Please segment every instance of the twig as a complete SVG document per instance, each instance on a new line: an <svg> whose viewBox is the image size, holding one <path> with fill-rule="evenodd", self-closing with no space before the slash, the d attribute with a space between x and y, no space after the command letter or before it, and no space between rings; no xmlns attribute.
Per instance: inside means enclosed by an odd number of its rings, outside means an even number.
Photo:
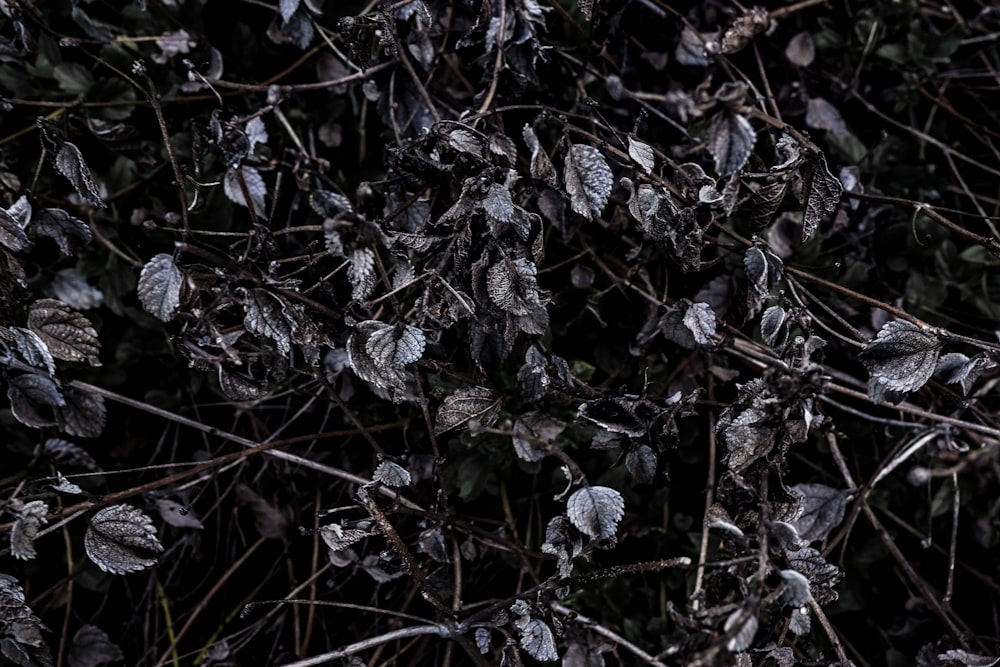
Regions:
<svg viewBox="0 0 1000 667"><path fill-rule="evenodd" d="M553 601L550 606L553 611L565 617L571 622L578 623L613 642L654 667L666 667L666 665L628 640L592 619Z"/></svg>
<svg viewBox="0 0 1000 667"><path fill-rule="evenodd" d="M404 628L390 632L354 643L337 650L291 663L285 663L279 667L309 667L325 664L395 640L422 635L437 635L443 637L450 637L452 633L449 629L441 625L423 625Z"/></svg>

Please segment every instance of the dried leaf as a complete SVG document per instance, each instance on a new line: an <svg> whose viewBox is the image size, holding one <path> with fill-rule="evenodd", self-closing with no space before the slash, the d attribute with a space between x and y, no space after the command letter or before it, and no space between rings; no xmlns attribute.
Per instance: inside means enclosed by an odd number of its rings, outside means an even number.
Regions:
<svg viewBox="0 0 1000 667"><path fill-rule="evenodd" d="M28 228L28 232L34 237L45 236L54 240L63 255L68 256L72 254L73 247L77 245L84 245L90 242L92 238L92 233L89 226L84 222L74 217L62 209L46 208L40 211L38 217Z"/></svg>
<svg viewBox="0 0 1000 667"><path fill-rule="evenodd" d="M94 206L102 207L106 206L92 178L91 173L84 161L81 153L77 146L69 142L64 142L56 153L54 161L56 170L63 176L68 179L78 194Z"/></svg>
<svg viewBox="0 0 1000 667"><path fill-rule="evenodd" d="M356 323L354 331L349 338L346 346L349 364L358 376L375 387L401 392L405 389L405 381L403 365L394 360L411 357L418 342L417 335L422 339L423 334L417 329L408 326L400 328L373 320ZM377 342L369 349L369 343L374 338ZM373 355L373 351L379 356L377 360Z"/></svg>
<svg viewBox="0 0 1000 667"><path fill-rule="evenodd" d="M723 35L721 42L721 52L728 55L739 51L746 47L755 36L767 30L770 24L770 19L767 10L761 7L752 7L736 18Z"/></svg>
<svg viewBox="0 0 1000 667"><path fill-rule="evenodd" d="M0 208L0 244L15 252L23 250L30 245L25 229L30 218L31 208L26 197L22 196L8 209Z"/></svg>
<svg viewBox="0 0 1000 667"><path fill-rule="evenodd" d="M789 622L789 629L795 636L802 636L808 634L811 630L811 618L808 606L801 606L793 609L790 615Z"/></svg>
<svg viewBox="0 0 1000 667"><path fill-rule="evenodd" d="M33 544L41 526L47 523L48 506L44 501L36 500L15 506L17 517L12 528L10 537L11 547L11 553L16 559L27 560L35 558L37 553Z"/></svg>
<svg viewBox="0 0 1000 667"><path fill-rule="evenodd" d="M509 188L503 184L493 182L490 185L482 204L488 219L494 222L505 223L509 223L512 219L514 215L514 206Z"/></svg>
<svg viewBox="0 0 1000 667"><path fill-rule="evenodd" d="M267 384L228 369L221 363L218 368L220 387L228 399L236 401L249 401L258 400L269 395Z"/></svg>
<svg viewBox="0 0 1000 667"><path fill-rule="evenodd" d="M55 365L53 357L44 341L33 331L19 327L10 327L8 330L13 337L14 344L18 352L24 361L30 365L47 370L50 375L55 372Z"/></svg>
<svg viewBox="0 0 1000 667"><path fill-rule="evenodd" d="M801 67L807 67L812 63L815 58L815 46L810 34L807 32L800 32L793 36L789 42L784 52L787 59L794 65Z"/></svg>
<svg viewBox="0 0 1000 667"><path fill-rule="evenodd" d="M611 488L602 486L585 486L572 494L567 503L567 516L575 527L585 534L593 538L606 539L613 538L616 534L618 524L624 515L624 500L619 492Z"/></svg>
<svg viewBox="0 0 1000 667"><path fill-rule="evenodd" d="M345 528L337 524L331 524L320 527L319 532L324 541L332 551L341 551L369 536L369 532L356 528Z"/></svg>
<svg viewBox="0 0 1000 667"><path fill-rule="evenodd" d="M694 303L688 308L683 317L683 323L689 330L693 336L696 343L700 345L713 345L713 338L716 334L716 324L715 313L707 303Z"/></svg>
<svg viewBox="0 0 1000 667"><path fill-rule="evenodd" d="M392 366L400 366L415 362L420 359L425 348L426 341L424 333L417 327L399 324L395 326L386 325L371 332L366 342L365 349L374 361L383 367Z"/></svg>
<svg viewBox="0 0 1000 667"><path fill-rule="evenodd" d="M347 276L352 288L352 299L362 301L370 296L378 280L374 251L366 246L354 250L349 257L349 265L347 271Z"/></svg>
<svg viewBox="0 0 1000 667"><path fill-rule="evenodd" d="M151 519L135 507L123 504L118 504L99 510L90 520L89 525L84 537L84 544L87 555L101 570L113 574L124 574L148 568L156 564L156 559L143 557L135 550L139 549L159 553L163 551Z"/></svg>
<svg viewBox="0 0 1000 667"><path fill-rule="evenodd" d="M554 661L559 659L555 644L554 637L551 630L545 622L540 619L531 617L527 615L523 615L513 622L520 633L520 646L533 658L540 661Z"/></svg>
<svg viewBox="0 0 1000 667"><path fill-rule="evenodd" d="M381 483L387 486L396 488L409 486L411 482L411 476L408 470L393 462L389 461L381 461L373 473L373 481Z"/></svg>
<svg viewBox="0 0 1000 667"><path fill-rule="evenodd" d="M34 428L42 428L54 424L54 413L53 408L57 408L65 404L65 400L54 381L48 377L31 373L8 376L8 396L14 416L25 425Z"/></svg>
<svg viewBox="0 0 1000 667"><path fill-rule="evenodd" d="M569 195L572 209L589 220L599 217L607 201L613 186L613 179L611 170L601 152L588 145L574 144L569 147L566 155L564 167L564 182L566 191Z"/></svg>
<svg viewBox="0 0 1000 667"><path fill-rule="evenodd" d="M78 310L98 308L103 302L103 295L101 291L89 284L83 276L74 268L70 267L56 272L49 287L52 296L73 308Z"/></svg>
<svg viewBox="0 0 1000 667"><path fill-rule="evenodd" d="M808 602L811 597L811 586L809 580L802 574L794 570L782 570L778 573L784 581L786 588L782 598L785 603L792 606L799 606Z"/></svg>
<svg viewBox="0 0 1000 667"><path fill-rule="evenodd" d="M739 652L744 651L750 647L758 628L758 621L755 615L748 609L741 608L734 611L728 616L724 625L724 632L732 634L726 645L727 649L732 652Z"/></svg>
<svg viewBox="0 0 1000 667"><path fill-rule="evenodd" d="M942 661L949 667L955 666L972 667L991 667L1000 663L1000 657L975 654L969 652L961 649L952 649L937 655L938 660Z"/></svg>
<svg viewBox="0 0 1000 667"><path fill-rule="evenodd" d="M767 425L767 415L760 409L751 407L740 412L734 418L724 412L719 421L718 428L727 447L727 454L725 460L730 469L739 472L769 452L774 446L775 434L774 429Z"/></svg>
<svg viewBox="0 0 1000 667"><path fill-rule="evenodd" d="M594 423L612 433L624 434L634 438L642 437L649 431L649 421L645 416L641 417L637 414L637 408L643 406L643 401L625 398L600 398L585 402L578 408L578 416Z"/></svg>
<svg viewBox="0 0 1000 667"><path fill-rule="evenodd" d="M353 206L348 198L342 194L321 189L315 189L310 195L309 202L311 207L316 213L322 217L330 219L352 215L354 212Z"/></svg>
<svg viewBox="0 0 1000 667"><path fill-rule="evenodd" d="M69 667L97 667L103 664L125 660L125 656L120 647L111 641L106 632L91 624L85 624L74 635L68 658Z"/></svg>
<svg viewBox="0 0 1000 667"><path fill-rule="evenodd" d="M434 427L434 434L438 435L450 430L462 427L473 429L478 427L491 425L496 418L501 405L501 398L495 395L490 389L479 386L471 386L459 390L445 399L437 414Z"/></svg>
<svg viewBox="0 0 1000 667"><path fill-rule="evenodd" d="M835 212L843 192L843 187L839 180L829 172L825 157L822 153L817 153L814 158L804 163L800 171L801 187L798 197L804 209L803 218L802 239L803 243L812 236L819 224L826 216Z"/></svg>
<svg viewBox="0 0 1000 667"><path fill-rule="evenodd" d="M520 416L514 423L512 439L516 454L522 460L532 462L541 460L547 455L548 450L537 443L540 441L551 446L556 438L564 429L565 425L553 419L538 411L532 411Z"/></svg>
<svg viewBox="0 0 1000 667"><path fill-rule="evenodd" d="M291 522L290 512L282 509L274 503L268 501L249 486L241 483L236 486L236 496L240 504L249 506L253 512L255 520L255 527L262 538L279 539L283 540L287 538Z"/></svg>
<svg viewBox="0 0 1000 667"><path fill-rule="evenodd" d="M779 281L783 275L784 268L782 260L765 247L752 246L747 251L744 258L744 264L751 289L760 297L767 297L775 283Z"/></svg>
<svg viewBox="0 0 1000 667"><path fill-rule="evenodd" d="M267 194L267 190L265 182L257 169L246 165L243 165L227 169L223 183L225 194L232 202L240 206L249 207L239 180L239 176L241 173L254 210L259 219L265 217L266 211L265 198Z"/></svg>
<svg viewBox="0 0 1000 667"><path fill-rule="evenodd" d="M106 420L106 407L102 396L70 387L66 387L63 392L66 404L57 409L57 416L62 430L69 435L87 438L95 438L101 434Z"/></svg>
<svg viewBox="0 0 1000 667"><path fill-rule="evenodd" d="M27 323L29 329L36 333L45 344L53 357L67 361L85 361L92 366L101 366L98 355L100 351L100 343L97 337L97 333L88 319L82 315L73 311L65 303L52 299L42 299L33 303L29 308Z"/></svg>
<svg viewBox="0 0 1000 667"><path fill-rule="evenodd" d="M24 592L17 579L9 575L0 574L0 630L3 634L0 638L0 651L4 657L23 667L50 667L54 664L49 650L42 636L42 631L47 629L26 603Z"/></svg>
<svg viewBox="0 0 1000 667"><path fill-rule="evenodd" d="M628 151L629 155L636 163L644 173L651 174L655 166L655 157L653 149L647 144L637 140L630 136L628 138Z"/></svg>
<svg viewBox="0 0 1000 667"><path fill-rule="evenodd" d="M169 254L162 253L154 256L142 269L137 286L138 296L145 310L162 321L167 322L173 319L176 310L180 304L180 293L184 278L183 274Z"/></svg>
<svg viewBox="0 0 1000 667"><path fill-rule="evenodd" d="M751 223L755 229L760 229L770 224L782 202L789 186L789 180L784 174L771 177L751 194Z"/></svg>
<svg viewBox="0 0 1000 667"><path fill-rule="evenodd" d="M636 447L632 447L626 455L625 463L626 467L636 484L651 484L655 478L658 463L655 451L647 445L643 444Z"/></svg>
<svg viewBox="0 0 1000 667"><path fill-rule="evenodd" d="M792 486L792 491L798 495L800 511L799 515L792 524L798 532L801 538L808 542L823 540L843 519L849 495L845 492L819 483L803 484Z"/></svg>
<svg viewBox="0 0 1000 667"><path fill-rule="evenodd" d="M746 163L749 158L756 140L756 134L748 120L743 115L726 110L717 113L708 128L707 147L714 159L716 172L724 178L740 171Z"/></svg>
<svg viewBox="0 0 1000 667"><path fill-rule="evenodd" d="M530 171L532 178L545 183L553 187L557 186L558 178L557 173L548 155L541 147L532 125L526 124L523 129L523 137L526 144L531 152Z"/></svg>
<svg viewBox="0 0 1000 667"><path fill-rule="evenodd" d="M892 320L885 324L874 339L865 346L859 357L870 373L869 396L874 396L879 387L892 392L912 392L922 387L931 377L935 369L942 343L934 334L906 321Z"/></svg>
<svg viewBox="0 0 1000 667"><path fill-rule="evenodd" d="M42 453L59 464L75 466L94 472L98 472L102 469L86 451L76 444L60 438L49 438L42 444Z"/></svg>
<svg viewBox="0 0 1000 667"><path fill-rule="evenodd" d="M244 302L244 325L248 331L258 336L269 338L274 341L278 349L282 354L287 355L291 348L291 337L296 323L294 319L287 314L289 306L283 299L263 288L254 288L246 291Z"/></svg>
<svg viewBox="0 0 1000 667"><path fill-rule="evenodd" d="M761 333L763 341L773 348L782 346L787 340L788 334L788 330L786 326L788 316L785 310L779 306L771 306L765 310L761 318Z"/></svg>
<svg viewBox="0 0 1000 667"><path fill-rule="evenodd" d="M546 359L537 347L531 344L525 354L525 362L518 371L517 377L522 389L523 397L526 403L535 403L544 396L551 381L546 370Z"/></svg>
<svg viewBox="0 0 1000 667"><path fill-rule="evenodd" d="M963 394L967 395L975 382L982 373L997 367L997 363L984 354L978 354L971 358L961 353L950 353L941 356L937 363L934 373L935 376L950 384L958 383L962 386Z"/></svg>
<svg viewBox="0 0 1000 667"><path fill-rule="evenodd" d="M203 529L204 525L200 520L197 515L192 509L173 500L165 498L158 498L155 502L156 508L162 519L167 523L173 526L181 528Z"/></svg>
<svg viewBox="0 0 1000 667"><path fill-rule="evenodd" d="M483 146L480 137L476 134L468 130L462 128L458 128L448 133L448 145L455 150L463 153L467 153L475 156L481 158L483 157Z"/></svg>

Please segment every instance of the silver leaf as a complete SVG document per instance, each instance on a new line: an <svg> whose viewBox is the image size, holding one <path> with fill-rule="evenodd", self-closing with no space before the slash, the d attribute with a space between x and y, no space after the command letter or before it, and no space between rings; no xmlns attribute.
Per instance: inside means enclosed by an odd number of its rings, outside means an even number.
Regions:
<svg viewBox="0 0 1000 667"><path fill-rule="evenodd" d="M180 293L184 278L183 274L169 254L162 253L154 256L142 269L137 286L138 296L145 310L162 321L167 322L173 319L176 310L180 304Z"/></svg>
<svg viewBox="0 0 1000 667"><path fill-rule="evenodd" d="M146 558L138 554L136 549L142 549L156 553L162 552L163 548L158 539L151 519L135 507L122 504L111 506L98 511L91 519L84 537L84 544L87 555L100 569L113 574L124 574L148 568L156 564L156 558Z"/></svg>
<svg viewBox="0 0 1000 667"><path fill-rule="evenodd" d="M613 186L613 178L611 170L602 154L596 148L582 144L575 144L570 146L565 159L564 172L564 182L566 191L569 195L572 209L589 220L593 220L599 216L607 202Z"/></svg>
<svg viewBox="0 0 1000 667"><path fill-rule="evenodd" d="M572 494L567 502L567 516L576 528L593 538L607 539L615 536L618 524L624 515L624 501L620 493L612 488L601 486L585 486Z"/></svg>

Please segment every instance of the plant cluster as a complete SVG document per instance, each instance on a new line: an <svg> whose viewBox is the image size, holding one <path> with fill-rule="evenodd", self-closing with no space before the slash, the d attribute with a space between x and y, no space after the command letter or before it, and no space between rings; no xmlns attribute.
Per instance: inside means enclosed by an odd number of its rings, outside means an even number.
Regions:
<svg viewBox="0 0 1000 667"><path fill-rule="evenodd" d="M57 3L0 0L0 372L5 389L0 570L0 659L23 667L61 665L452 664L844 665L996 665L1000 506L997 502L998 257L996 111L985 96L997 75L999 15L993 7L941 7L915 2L770 5L649 0L406 0L383 2L141 0Z"/></svg>

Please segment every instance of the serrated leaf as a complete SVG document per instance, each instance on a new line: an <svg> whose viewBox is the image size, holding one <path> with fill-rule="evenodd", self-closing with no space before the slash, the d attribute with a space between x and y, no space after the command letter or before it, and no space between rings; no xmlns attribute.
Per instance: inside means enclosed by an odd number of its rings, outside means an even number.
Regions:
<svg viewBox="0 0 1000 667"><path fill-rule="evenodd" d="M341 551L369 536L369 532L358 528L346 528L337 524L328 524L330 525L321 526L319 530L320 535L331 551Z"/></svg>
<svg viewBox="0 0 1000 667"><path fill-rule="evenodd" d="M509 188L506 185L494 182L490 184L485 197L482 203L483 208L489 220L494 222L507 223L511 221L514 215L514 205Z"/></svg>
<svg viewBox="0 0 1000 667"><path fill-rule="evenodd" d="M52 375L55 371L55 365L53 357L44 341L33 331L19 327L10 327L9 331L14 339L14 344L18 352L25 362L32 366L45 369Z"/></svg>
<svg viewBox="0 0 1000 667"><path fill-rule="evenodd" d="M524 615L515 620L514 624L520 633L520 646L533 658L540 661L554 661L559 659L558 653L556 649L554 637L551 630L545 622L540 619Z"/></svg>
<svg viewBox="0 0 1000 667"><path fill-rule="evenodd" d="M497 396L489 388L478 386L472 386L461 389L444 399L435 419L434 434L438 435L447 431L462 427L479 426L490 426L496 418L501 405L501 398Z"/></svg>
<svg viewBox="0 0 1000 667"><path fill-rule="evenodd" d="M144 558L135 550L140 549L156 553L162 552L163 548L157 537L156 530L150 518L135 507L123 504L118 504L99 510L90 520L89 525L84 537L84 544L87 555L101 570L113 574L124 574L148 568L156 564L156 558Z"/></svg>
<svg viewBox="0 0 1000 667"><path fill-rule="evenodd" d="M269 392L266 383L255 380L240 373L231 370L220 364L218 368L220 387L228 399L236 401L249 401L258 400L267 396Z"/></svg>
<svg viewBox="0 0 1000 667"><path fill-rule="evenodd" d="M726 464L734 471L741 471L772 449L775 443L775 430L767 425L767 415L761 409L750 407L734 416L723 415L719 422L718 428L727 447Z"/></svg>
<svg viewBox="0 0 1000 667"><path fill-rule="evenodd" d="M155 503L156 508L162 519L170 525L181 528L203 529L204 525L193 510L173 500L166 498L158 498Z"/></svg>
<svg viewBox="0 0 1000 667"><path fill-rule="evenodd" d="M991 667L1000 663L1000 657L990 656L971 653L962 649L952 649L937 655L938 660L942 661L950 667L953 665L967 667Z"/></svg>
<svg viewBox="0 0 1000 667"><path fill-rule="evenodd" d="M69 667L97 667L103 664L125 660L125 656L119 646L113 643L104 631L94 625L88 624L83 626L75 633L68 657Z"/></svg>
<svg viewBox="0 0 1000 667"><path fill-rule="evenodd" d="M527 315L539 302L535 265L530 260L523 258L512 260L503 257L487 271L487 290L491 299L498 307L515 315Z"/></svg>
<svg viewBox="0 0 1000 667"><path fill-rule="evenodd" d="M31 211L30 205L26 197L22 196L8 209L0 208L0 244L15 252L23 250L29 246L30 242L25 231Z"/></svg>
<svg viewBox="0 0 1000 667"><path fill-rule="evenodd" d="M372 331L368 337L364 347L374 362L382 367L395 366L400 366L420 360L425 348L426 340L424 334L419 328L400 324L395 326L387 325Z"/></svg>
<svg viewBox="0 0 1000 667"><path fill-rule="evenodd" d="M36 500L21 504L16 510L17 517L11 530L10 540L11 544L11 554L16 558L22 560L29 560L35 558L37 553L33 544L41 526L47 523L48 506L44 501Z"/></svg>
<svg viewBox="0 0 1000 667"><path fill-rule="evenodd" d="M345 196L339 193L334 192L321 189L317 189L310 194L309 203L311 208L321 217L331 219L346 215L352 215L354 211L351 201Z"/></svg>
<svg viewBox="0 0 1000 667"><path fill-rule="evenodd" d="M573 210L589 220L599 217L610 195L613 184L613 178L611 170L600 151L588 145L574 144L569 147L566 155L564 167L564 183Z"/></svg>
<svg viewBox="0 0 1000 667"><path fill-rule="evenodd" d="M643 444L636 447L632 447L626 455L625 465L636 484L649 484L654 481L658 463L656 452L647 445Z"/></svg>
<svg viewBox="0 0 1000 667"><path fill-rule="evenodd" d="M347 276L352 288L352 299L362 301L370 296L377 282L377 272L374 251L366 246L354 250L349 256L349 265L347 271Z"/></svg>
<svg viewBox="0 0 1000 667"><path fill-rule="evenodd" d="M102 469L91 456L77 444L58 438L49 438L42 444L42 453L54 461L63 465L70 465L80 467L96 473Z"/></svg>
<svg viewBox="0 0 1000 667"><path fill-rule="evenodd" d="M609 539L616 535L618 524L624 515L624 500L619 492L611 488L602 486L585 486L572 494L567 502L567 516L575 527L585 534L596 539Z"/></svg>
<svg viewBox="0 0 1000 667"><path fill-rule="evenodd" d="M801 188L799 194L799 200L804 209L802 226L802 242L807 241L813 234L822 220L827 216L835 212L843 192L843 187L839 180L830 173L825 157L822 153L817 153L811 160L804 162L800 170Z"/></svg>
<svg viewBox="0 0 1000 667"><path fill-rule="evenodd" d="M892 319L882 327L875 338L864 347L859 357L870 373L869 392L870 397L879 385L886 390L897 392L912 392L922 387L931 377L935 369L942 343L934 334L906 321Z"/></svg>
<svg viewBox="0 0 1000 667"><path fill-rule="evenodd" d="M776 305L770 307L765 310L761 318L761 336L765 343L772 347L780 347L787 339L788 331L785 325L787 318L787 312L781 307Z"/></svg>
<svg viewBox="0 0 1000 667"><path fill-rule="evenodd" d="M756 229L760 229L770 224L782 202L788 189L789 181L785 175L781 174L762 184L751 194L751 224Z"/></svg>
<svg viewBox="0 0 1000 667"><path fill-rule="evenodd" d="M106 409L103 396L87 392L71 387L66 387L63 392L65 400L65 404L57 409L57 416L62 430L69 435L87 438L95 438L101 434L106 420Z"/></svg>
<svg viewBox="0 0 1000 667"><path fill-rule="evenodd" d="M789 630L797 636L802 636L811 632L811 617L807 606L793 608L789 620Z"/></svg>
<svg viewBox="0 0 1000 667"><path fill-rule="evenodd" d="M169 254L162 253L156 255L145 265L141 271L137 286L137 294L145 310L162 321L167 322L173 319L176 310L180 304L180 293L184 278L183 274Z"/></svg>
<svg viewBox="0 0 1000 667"><path fill-rule="evenodd" d="M694 303L688 308L683 317L683 322L693 336L696 343L700 345L713 345L713 337L716 335L716 321L715 314L709 304L703 303Z"/></svg>
<svg viewBox="0 0 1000 667"><path fill-rule="evenodd" d="M843 519L849 494L843 491L818 483L807 484L803 483L792 486L792 491L799 496L799 516L792 523L803 540L810 542L824 539Z"/></svg>
<svg viewBox="0 0 1000 667"><path fill-rule="evenodd" d="M84 222L74 217L62 209L46 208L40 211L36 219L28 228L28 232L34 237L44 236L53 239L64 256L72 255L73 245L84 245L90 242L92 238L92 233L89 226Z"/></svg>
<svg viewBox="0 0 1000 667"><path fill-rule="evenodd" d="M375 360L368 348L368 343L372 336L378 335L393 335L394 326L373 320L369 320L357 323L346 345L348 362L353 371L362 379L376 387L402 392L405 388L404 370L402 365ZM376 345L376 351L382 350L384 343ZM388 356L388 351L384 351L381 355ZM387 331L391 334L382 333Z"/></svg>
<svg viewBox="0 0 1000 667"><path fill-rule="evenodd" d="M267 194L267 188L262 176L256 168L244 165L227 169L223 182L224 190L227 197L234 203L240 206L248 207L247 201L239 181L239 174L241 173L255 213L260 219L266 215L266 207L265 198Z"/></svg>
<svg viewBox="0 0 1000 667"><path fill-rule="evenodd" d="M54 162L56 170L63 176L68 179L78 194L94 206L102 207L106 206L92 178L90 170L85 163L82 155L77 146L69 142L64 142L55 155Z"/></svg>
<svg viewBox="0 0 1000 667"><path fill-rule="evenodd" d="M244 302L244 324L248 331L258 336L268 338L274 341L279 351L286 355L290 352L294 320L286 316L286 311L289 306L279 297L262 288L254 288L246 291Z"/></svg>
<svg viewBox="0 0 1000 667"><path fill-rule="evenodd" d="M373 474L373 481L381 483L387 486L396 488L409 486L411 482L411 476L408 470L396 463L389 461L382 461L376 468Z"/></svg>
<svg viewBox="0 0 1000 667"><path fill-rule="evenodd" d="M3 635L0 639L0 652L16 664L26 667L50 667L54 664L49 650L43 638L42 630L48 630L26 603L24 592L17 579L9 575L0 574L0 626L3 630Z"/></svg>
<svg viewBox="0 0 1000 667"><path fill-rule="evenodd" d="M69 308L66 304L54 299L42 299L33 303L29 308L27 322L28 328L35 333L45 344L53 357L67 361L85 361L92 366L101 366L98 355L100 351L100 343L97 337L97 333L87 318Z"/></svg>
<svg viewBox="0 0 1000 667"><path fill-rule="evenodd" d="M478 135L466 129L458 128L448 133L448 145L453 149L460 152L470 154L480 158L483 157L483 149L482 142Z"/></svg>
<svg viewBox="0 0 1000 667"><path fill-rule="evenodd" d="M726 633L733 633L726 645L727 649L732 652L739 652L744 651L750 647L758 628L758 622L756 616L747 609L741 609L734 610L727 618L723 628Z"/></svg>
<svg viewBox="0 0 1000 667"><path fill-rule="evenodd" d="M655 155L653 149L647 144L629 136L628 139L628 152L633 161L637 164L644 173L651 174L655 166Z"/></svg>
<svg viewBox="0 0 1000 667"><path fill-rule="evenodd" d="M515 452L520 459L531 462L542 460L547 454L548 450L537 443L540 441L551 446L556 438L566 426L538 411L532 411L520 416L515 422L512 431L512 439Z"/></svg>
<svg viewBox="0 0 1000 667"><path fill-rule="evenodd" d="M997 367L997 363L983 354L978 354L971 358L961 353L950 353L941 356L936 365L934 375L949 384L957 383L961 385L964 394L968 394L978 377L986 371Z"/></svg>
<svg viewBox="0 0 1000 667"><path fill-rule="evenodd" d="M740 171L746 163L749 158L756 140L756 134L748 120L743 115L726 110L717 113L708 128L707 147L714 159L716 172L724 178Z"/></svg>

